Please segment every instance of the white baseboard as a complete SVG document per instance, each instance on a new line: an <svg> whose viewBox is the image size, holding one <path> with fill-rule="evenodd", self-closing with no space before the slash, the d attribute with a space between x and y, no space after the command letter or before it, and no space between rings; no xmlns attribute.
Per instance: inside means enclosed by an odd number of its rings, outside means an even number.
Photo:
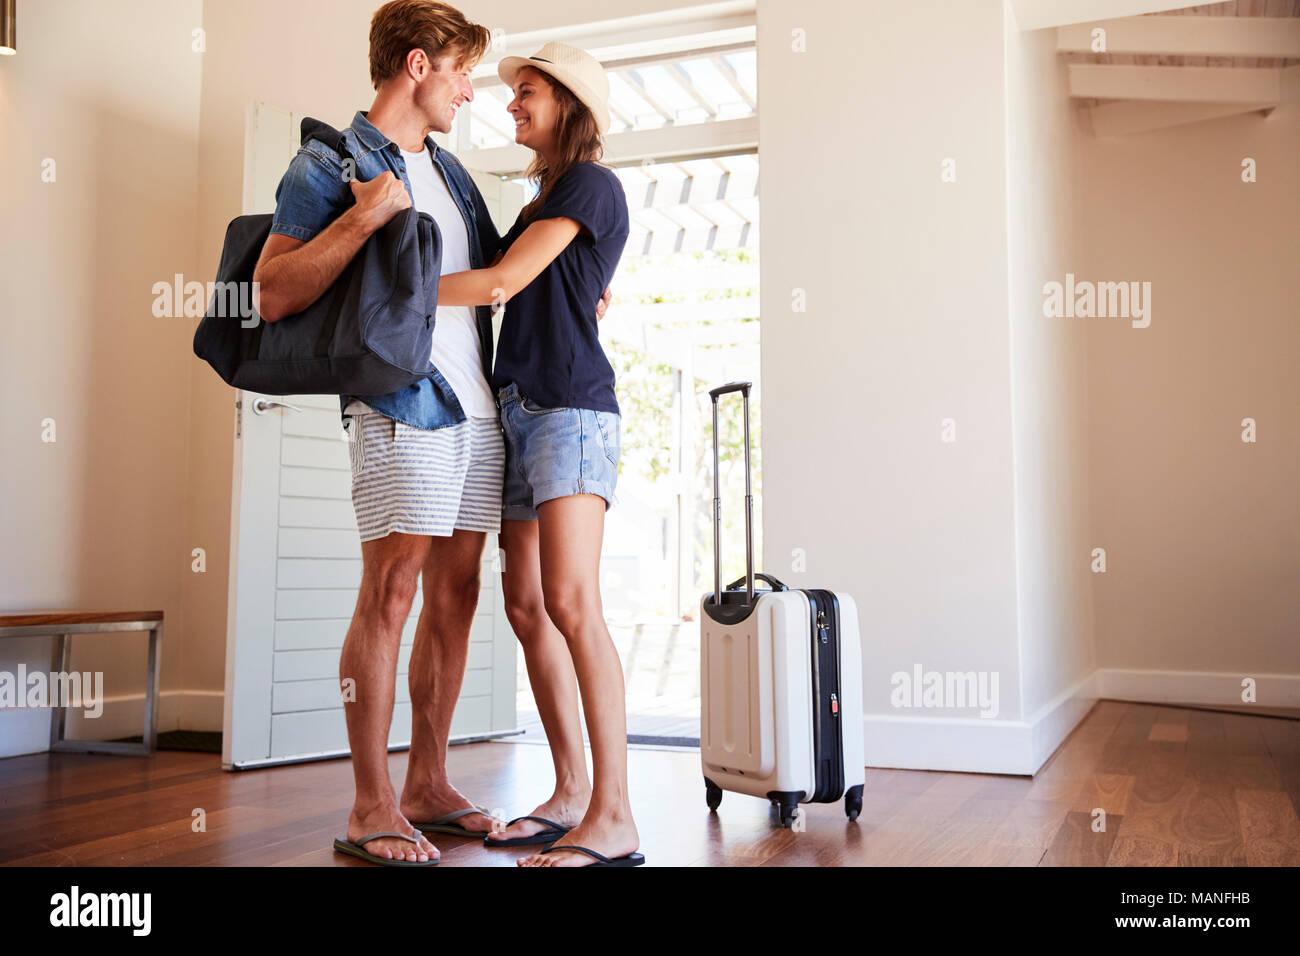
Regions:
<svg viewBox="0 0 1300 956"><path fill-rule="evenodd" d="M1033 775L1096 703L1091 674L1053 699L1028 720L987 719L978 717L920 717L874 714L864 716L866 762L868 767L1017 775Z"/></svg>
<svg viewBox="0 0 1300 956"><path fill-rule="evenodd" d="M144 714L144 694L140 693L105 698L101 716L88 719L80 709L68 709L65 720L65 738L106 740L142 734ZM218 691L180 690L161 692L159 701L158 732L181 729L187 730L221 732L223 727L223 693ZM51 710L44 708L38 710L15 709L6 711L18 723L7 725L8 745L0 749L0 756L13 756L48 751Z"/></svg>
<svg viewBox="0 0 1300 956"><path fill-rule="evenodd" d="M176 729L206 732L223 732L224 691L210 691L190 690L180 692L179 709L176 720Z"/></svg>
<svg viewBox="0 0 1300 956"><path fill-rule="evenodd" d="M866 762L869 767L1023 775L1034 775L1100 698L1145 703L1248 707L1241 697L1244 677L1255 679L1256 703L1263 707L1300 707L1300 675L1283 674L1191 672L1099 668L1025 720L987 720L979 718L924 717L872 714L864 716Z"/></svg>
<svg viewBox="0 0 1300 956"><path fill-rule="evenodd" d="M1112 699L1148 703L1181 703L1214 706L1249 706L1248 702L1242 700L1242 681L1248 677L1255 680L1256 704L1267 707L1300 707L1300 675L1240 672L1189 672L1103 668L1095 672L1097 696Z"/></svg>
<svg viewBox="0 0 1300 956"><path fill-rule="evenodd" d="M0 758L5 758L47 751L50 733L50 710L42 708L5 708L0 714Z"/></svg>
<svg viewBox="0 0 1300 956"><path fill-rule="evenodd" d="M1094 672L1042 707L1029 721L1031 729L1031 773L1036 773L1047 761L1092 709L1098 698Z"/></svg>

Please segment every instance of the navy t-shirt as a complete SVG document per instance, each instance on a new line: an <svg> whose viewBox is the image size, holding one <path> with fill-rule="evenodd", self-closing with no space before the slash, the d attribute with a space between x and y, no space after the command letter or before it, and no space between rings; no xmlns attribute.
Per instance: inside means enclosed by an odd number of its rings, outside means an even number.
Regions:
<svg viewBox="0 0 1300 956"><path fill-rule="evenodd" d="M532 282L506 303L492 379L494 393L513 381L522 395L544 407L571 407L618 413L614 372L599 342L595 305L612 278L629 235L629 218L624 190L613 171L595 162L576 163L557 180L538 213L526 223L518 218L499 247L507 251L531 223L542 219L568 217L581 224L580 232Z"/></svg>

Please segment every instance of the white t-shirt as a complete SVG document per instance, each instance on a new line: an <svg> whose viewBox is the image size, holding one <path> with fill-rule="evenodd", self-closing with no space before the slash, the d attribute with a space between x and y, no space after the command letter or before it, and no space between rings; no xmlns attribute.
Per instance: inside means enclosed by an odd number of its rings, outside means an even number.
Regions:
<svg viewBox="0 0 1300 956"><path fill-rule="evenodd" d="M469 417L497 418L497 410L493 396L482 369L482 353L474 307L437 305L432 342L431 361L451 387ZM430 214L438 225L442 238L441 275L471 270L468 238L465 220L440 172L434 165L428 149L413 153L401 149L417 211ZM354 398L346 411L364 411L367 407Z"/></svg>

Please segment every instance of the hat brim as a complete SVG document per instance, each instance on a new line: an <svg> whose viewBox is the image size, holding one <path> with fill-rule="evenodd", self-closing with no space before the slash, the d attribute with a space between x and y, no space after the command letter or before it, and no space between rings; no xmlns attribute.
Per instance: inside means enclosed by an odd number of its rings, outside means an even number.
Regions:
<svg viewBox="0 0 1300 956"><path fill-rule="evenodd" d="M531 64L527 58L518 56L507 56L498 63L498 76L508 85L513 88L515 77L522 66Z"/></svg>
<svg viewBox="0 0 1300 956"><path fill-rule="evenodd" d="M606 134L610 124L608 108L598 109L591 104L602 102L590 88L575 77L549 63L519 56L507 56L498 63L498 75L512 90L519 70L527 66L548 74L562 84L580 100L587 107L594 117L599 134Z"/></svg>

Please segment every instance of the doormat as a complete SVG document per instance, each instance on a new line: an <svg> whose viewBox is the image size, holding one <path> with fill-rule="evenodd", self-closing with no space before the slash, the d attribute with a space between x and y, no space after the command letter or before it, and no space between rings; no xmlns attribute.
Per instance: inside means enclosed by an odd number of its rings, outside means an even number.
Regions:
<svg viewBox="0 0 1300 956"><path fill-rule="evenodd" d="M669 736L627 734L627 745L689 748L698 749L700 745L699 737ZM501 742L533 745L548 746L548 741L544 733L535 733L521 732L516 736L501 738ZM584 733L584 745L588 744Z"/></svg>
<svg viewBox="0 0 1300 956"><path fill-rule="evenodd" d="M222 748L222 732L208 732L177 730L162 732L157 735L157 750L201 752L208 753L220 753ZM119 738L112 742L135 743L143 743L142 735L136 735L131 737Z"/></svg>
<svg viewBox="0 0 1300 956"><path fill-rule="evenodd" d="M679 747L697 748L701 745L698 737L687 737L640 735L628 734L627 739L629 744L649 745Z"/></svg>

